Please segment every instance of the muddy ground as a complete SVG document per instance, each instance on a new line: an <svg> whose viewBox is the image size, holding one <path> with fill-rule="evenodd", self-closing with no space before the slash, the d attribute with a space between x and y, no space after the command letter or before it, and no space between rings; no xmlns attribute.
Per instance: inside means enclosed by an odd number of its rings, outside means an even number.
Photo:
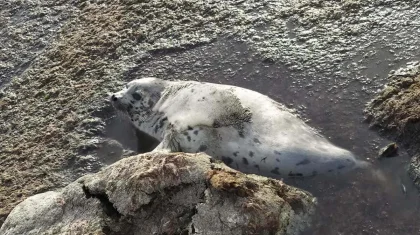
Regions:
<svg viewBox="0 0 420 235"><path fill-rule="evenodd" d="M373 157L372 153L388 141L379 137L364 124L362 110L387 81L387 73L419 58L420 5L417 1L361 0L330 1L288 0L264 1L257 0L205 1L182 0L178 1L150 0L146 1L122 0L118 1L90 0L33 1L14 0L0 3L0 120L0 224L15 205L30 195L66 185L81 175L97 171L103 166L116 161L126 149L137 150L136 136L124 120L117 119L105 99L110 92L117 90L127 81L143 75L160 77L166 79L190 79L239 85L259 91L298 110L310 124L319 129L335 143L358 153L364 159ZM370 234L410 234L419 230L408 217L390 222L387 216L374 216L382 211L363 212L364 203L354 207L357 214L350 227L344 216L337 216L346 212L331 211L325 223L317 222L312 234L358 233L363 230ZM325 197L334 202L339 201L340 193ZM384 200L382 196L370 197L366 201ZM395 163L401 168L407 159ZM122 146L110 139L120 140Z"/></svg>

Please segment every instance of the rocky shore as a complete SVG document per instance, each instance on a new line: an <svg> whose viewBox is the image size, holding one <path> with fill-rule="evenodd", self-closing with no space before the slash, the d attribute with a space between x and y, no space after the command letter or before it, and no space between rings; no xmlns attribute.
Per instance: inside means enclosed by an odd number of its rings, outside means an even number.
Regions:
<svg viewBox="0 0 420 235"><path fill-rule="evenodd" d="M240 80L248 82L260 81L261 87L250 82L249 86L263 92L266 87L276 87L274 94L290 91L290 97L276 100L292 103L297 96L305 98L309 105L322 111L323 119L337 113L340 107L355 107L372 97L382 85L389 70L416 59L419 54L418 22L419 2L406 0L376 0L372 1L356 0L306 0L246 1L238 0L216 1L180 1L150 0L144 1L124 0L116 1L94 0L12 0L0 2L0 134L0 226L16 205L35 194L56 190L48 198L65 197L78 183L73 181L89 173L95 173L125 157L133 155L140 150L135 131L126 122L117 117L105 99L109 93L120 89L125 82L140 76L156 76L166 79L188 79L235 83ZM415 128L415 110L410 108L415 99L408 95L401 107L406 110L401 120L381 114L382 106L397 97L405 97L406 93L395 91L391 96L383 98L370 108L371 121L394 133L404 129ZM398 90L410 91L417 85L417 79L398 77L394 87ZM414 178L418 171L416 156L410 171ZM331 101L327 113L317 104ZM409 130L403 139L411 143L418 137L409 138ZM349 117L354 116L350 109L341 116ZM320 114L313 112L312 116L315 120ZM352 98L355 103L343 104ZM354 135L342 132L346 138ZM81 198L83 192L74 189ZM98 201L94 210L100 211Z"/></svg>

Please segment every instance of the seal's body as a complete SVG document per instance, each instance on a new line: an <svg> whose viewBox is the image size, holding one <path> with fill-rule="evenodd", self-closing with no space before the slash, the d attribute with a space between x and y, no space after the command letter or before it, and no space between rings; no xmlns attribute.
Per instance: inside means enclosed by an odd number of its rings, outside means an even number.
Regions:
<svg viewBox="0 0 420 235"><path fill-rule="evenodd" d="M188 81L166 81L155 78L144 78L130 82L125 89L113 95L111 99L114 106L128 115L136 127L161 141L159 145L155 150L179 151L192 153L197 152L204 152L213 157L222 160L228 165L243 172L260 174L275 177L300 176L311 176L319 174L338 173L350 170L359 165L359 161L355 159L352 153L348 151L333 145L307 125L285 107L266 96L250 90L234 86Z"/></svg>

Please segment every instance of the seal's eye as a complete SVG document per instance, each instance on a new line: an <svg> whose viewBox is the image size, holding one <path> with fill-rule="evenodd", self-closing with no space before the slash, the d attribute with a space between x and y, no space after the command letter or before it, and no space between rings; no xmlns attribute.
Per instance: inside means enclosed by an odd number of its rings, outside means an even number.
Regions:
<svg viewBox="0 0 420 235"><path fill-rule="evenodd" d="M140 100L141 98L141 96L137 93L133 93L132 96L135 100Z"/></svg>

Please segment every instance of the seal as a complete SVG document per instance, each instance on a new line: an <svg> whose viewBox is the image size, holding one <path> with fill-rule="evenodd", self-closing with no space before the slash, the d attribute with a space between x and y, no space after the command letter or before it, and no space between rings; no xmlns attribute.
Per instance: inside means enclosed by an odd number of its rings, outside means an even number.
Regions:
<svg viewBox="0 0 420 235"><path fill-rule="evenodd" d="M152 77L146 77L129 82L124 89L112 95L110 99L114 107L129 117L136 128L158 139L161 143L152 151L186 152L190 153L203 152L224 162L229 166L245 173L253 173L277 178L281 177L314 176L320 174L334 174L346 172L363 164L350 152L334 145L301 120L283 105L257 92L247 89L234 86L191 81L168 81Z"/></svg>

